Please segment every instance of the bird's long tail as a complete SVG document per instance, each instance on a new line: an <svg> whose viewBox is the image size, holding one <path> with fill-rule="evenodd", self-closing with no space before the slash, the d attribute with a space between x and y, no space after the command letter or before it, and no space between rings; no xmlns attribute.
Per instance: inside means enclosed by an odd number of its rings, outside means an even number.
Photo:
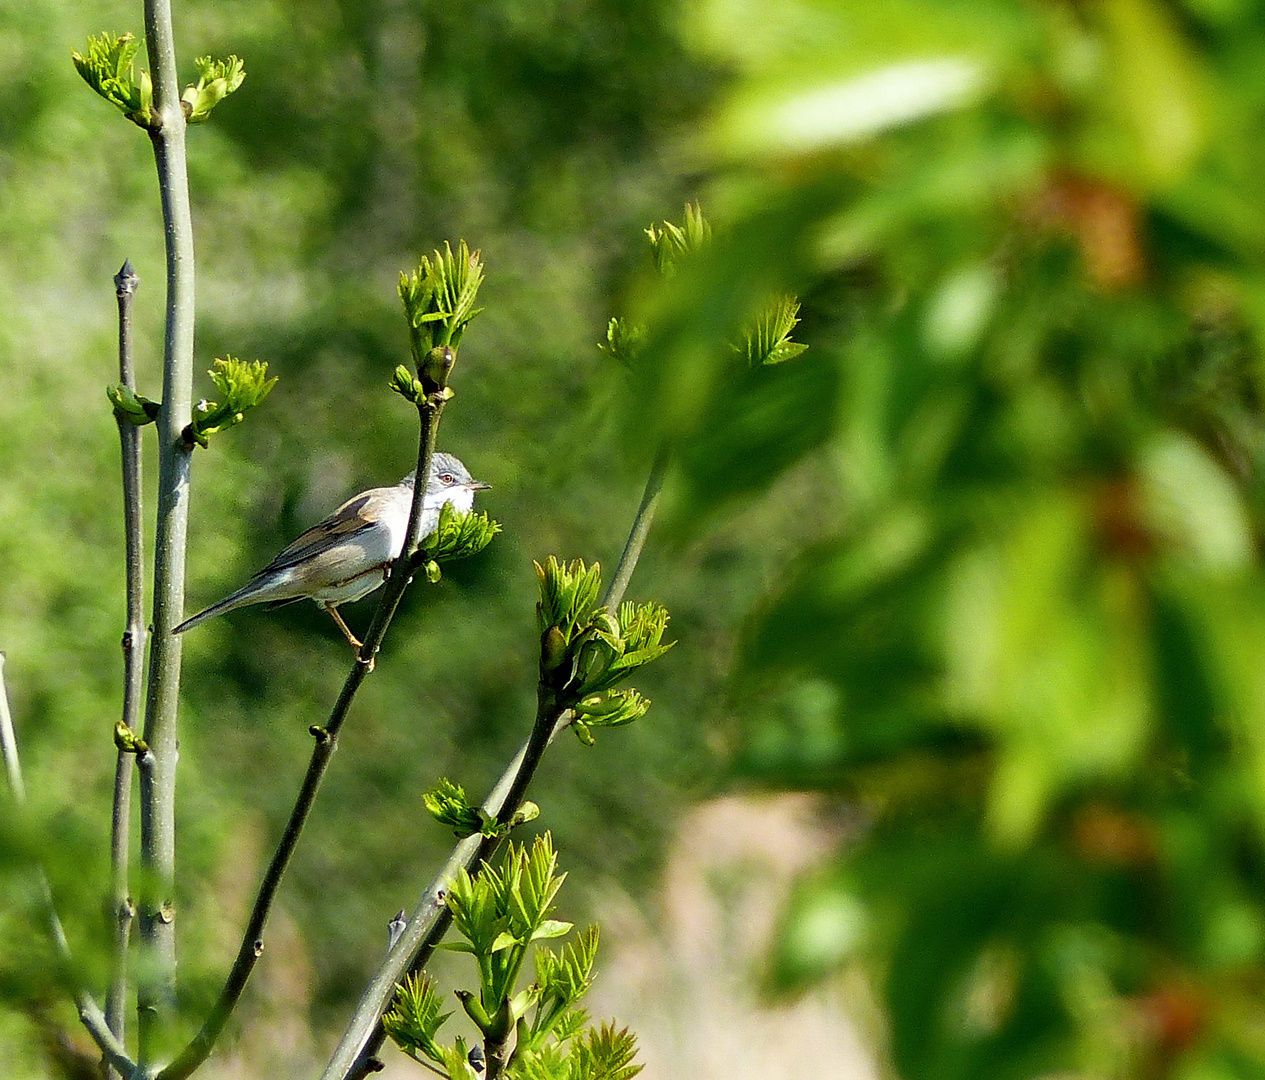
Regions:
<svg viewBox="0 0 1265 1080"><path fill-rule="evenodd" d="M275 586L256 581L252 581L215 604L187 619L173 629L172 634L180 634L206 620L243 606L272 599L275 594Z"/></svg>

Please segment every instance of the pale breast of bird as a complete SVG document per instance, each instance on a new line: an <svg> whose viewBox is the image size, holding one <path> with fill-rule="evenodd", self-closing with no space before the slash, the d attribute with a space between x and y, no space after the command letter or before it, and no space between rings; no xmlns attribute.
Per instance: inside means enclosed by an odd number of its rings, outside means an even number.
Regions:
<svg viewBox="0 0 1265 1080"><path fill-rule="evenodd" d="M354 535L341 537L325 551L307 549L307 557L301 564L287 568L277 584L283 588L300 576L308 581L323 580L332 583L308 594L313 600L342 604L361 598L382 584L387 565L401 553L407 527L408 514L412 499L412 489L397 487L377 489L364 493L340 507L334 516L369 498L374 498L376 511L372 527L358 529Z"/></svg>

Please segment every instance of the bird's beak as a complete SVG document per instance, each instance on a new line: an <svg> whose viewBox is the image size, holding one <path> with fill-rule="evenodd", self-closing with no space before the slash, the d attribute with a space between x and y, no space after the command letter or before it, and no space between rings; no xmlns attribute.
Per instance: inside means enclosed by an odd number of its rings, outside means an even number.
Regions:
<svg viewBox="0 0 1265 1080"><path fill-rule="evenodd" d="M470 481L472 482L468 485L472 491L491 490L491 485L487 483L479 481Z"/></svg>

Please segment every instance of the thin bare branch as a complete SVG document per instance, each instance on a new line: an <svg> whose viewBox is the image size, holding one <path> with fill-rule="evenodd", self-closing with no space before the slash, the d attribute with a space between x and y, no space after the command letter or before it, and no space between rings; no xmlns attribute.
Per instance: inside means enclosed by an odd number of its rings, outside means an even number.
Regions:
<svg viewBox="0 0 1265 1080"><path fill-rule="evenodd" d="M126 611L122 647L124 663L124 690L121 723L132 730L137 726L143 682L143 663L146 635L143 614L143 560L141 470L141 428L121 416L117 417L121 447L126 563ZM131 795L135 754L120 747L117 753L112 813L111 850L111 908L113 936L111 980L104 1011L109 1029L121 1043L124 1039L127 986L127 954L131 926L135 912L128 886ZM132 344L132 302L140 280L127 260L114 278L118 308L119 382L129 390L136 391ZM120 1074L107 1064L106 1080L115 1080Z"/></svg>

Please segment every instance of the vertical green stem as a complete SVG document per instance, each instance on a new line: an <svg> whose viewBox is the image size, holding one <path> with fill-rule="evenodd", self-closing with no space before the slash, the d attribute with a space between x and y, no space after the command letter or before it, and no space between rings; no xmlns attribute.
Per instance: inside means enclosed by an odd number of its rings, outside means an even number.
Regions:
<svg viewBox="0 0 1265 1080"><path fill-rule="evenodd" d="M179 97L170 0L145 0L146 43L154 86L154 110L158 127L152 132L166 235L167 287L163 398L158 418L159 466L151 653L144 731L150 759L141 771L141 863L145 873L139 911L139 927L143 953L138 993L140 1059L143 1066L154 1057L160 1016L171 1005L175 983L175 930L173 896L175 849L175 787L177 752L177 718L182 639L170 633L183 613L191 448L181 435L191 418L194 323L194 272L192 226L185 154L185 121Z"/></svg>
<svg viewBox="0 0 1265 1080"><path fill-rule="evenodd" d="M671 451L665 443L659 449L653 462L643 493L641 501L619 562L611 578L603 602L608 609L617 607L622 600L630 582L654 518L662 489L671 460Z"/></svg>
<svg viewBox="0 0 1265 1080"><path fill-rule="evenodd" d="M124 660L124 686L122 723L135 730L143 687L143 663L146 633L143 615L143 571L141 471L141 428L120 416L118 422L121 445L126 564L126 618L122 644ZM121 1042L124 1038L127 985L127 952L134 911L128 884L131 794L135 755L120 748L117 755L112 817L111 850L111 912L113 923L113 949L111 979L104 1012L109 1029ZM139 280L127 260L115 278L119 317L119 372L121 384L134 392L136 388L132 348L132 302ZM107 1066L107 1080L120 1076L112 1066Z"/></svg>

